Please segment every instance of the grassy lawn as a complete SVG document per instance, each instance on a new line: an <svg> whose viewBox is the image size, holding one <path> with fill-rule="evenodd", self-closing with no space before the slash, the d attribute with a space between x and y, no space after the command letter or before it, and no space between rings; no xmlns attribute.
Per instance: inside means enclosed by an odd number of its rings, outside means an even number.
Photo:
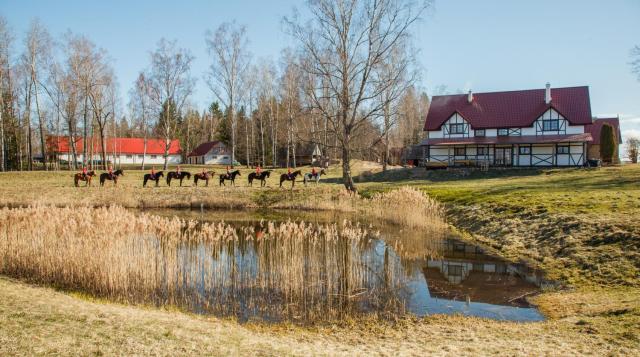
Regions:
<svg viewBox="0 0 640 357"><path fill-rule="evenodd" d="M448 221L457 227L466 237L511 260L524 259L545 271L562 286L535 297L534 301L550 320L541 323L519 324L458 317L434 317L388 323L345 322L345 326L303 328L290 326L240 325L232 321L202 318L180 313L91 301L44 288L38 288L0 277L0 354L66 353L70 354L133 353L171 354L350 354L430 352L444 354L595 354L629 354L640 348L640 190L640 165L596 169L500 170L487 172L443 171L426 172L422 169L400 169L382 173L375 165L355 163L357 185L363 197L407 185L419 188L446 205ZM304 187L299 182L294 190L278 188L278 175L272 175L267 188L247 187L246 177L250 170L243 170L238 187L218 187L217 179L207 187L176 187L142 188L142 171L128 170L118 186L74 188L70 172L0 173L0 205L24 205L38 202L61 205L106 205L114 203L129 207L197 207L228 208L261 207L309 209L349 209L362 202L350 197L341 189L339 167L332 167L320 185ZM184 167L193 173L202 170L197 167ZM35 341L26 336L39 336Z"/></svg>

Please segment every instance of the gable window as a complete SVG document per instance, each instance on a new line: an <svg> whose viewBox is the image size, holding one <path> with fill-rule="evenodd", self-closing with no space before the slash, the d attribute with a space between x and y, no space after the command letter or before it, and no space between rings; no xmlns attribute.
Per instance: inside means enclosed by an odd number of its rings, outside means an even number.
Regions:
<svg viewBox="0 0 640 357"><path fill-rule="evenodd" d="M543 120L543 131L558 131L559 129L559 120L557 119L553 119L551 120Z"/></svg>
<svg viewBox="0 0 640 357"><path fill-rule="evenodd" d="M531 147L526 146L523 146L519 147L519 154L523 155L527 155L531 154Z"/></svg>
<svg viewBox="0 0 640 357"><path fill-rule="evenodd" d="M457 156L466 156L466 148L464 147L457 147L455 148L454 149L454 155Z"/></svg>
<svg viewBox="0 0 640 357"><path fill-rule="evenodd" d="M562 146L558 146L557 149L557 153L560 154L569 154L569 147L568 145L564 145Z"/></svg>
<svg viewBox="0 0 640 357"><path fill-rule="evenodd" d="M485 137L486 135L485 129L476 129L475 132L475 137Z"/></svg>
<svg viewBox="0 0 640 357"><path fill-rule="evenodd" d="M509 136L509 130L506 128L500 128L499 130L498 128L497 135L500 136Z"/></svg>
<svg viewBox="0 0 640 357"><path fill-rule="evenodd" d="M487 148L485 147L478 147L477 150L477 155L480 156L486 156L488 152Z"/></svg>
<svg viewBox="0 0 640 357"><path fill-rule="evenodd" d="M463 124L449 124L449 133L452 134L464 134L465 132L465 125Z"/></svg>

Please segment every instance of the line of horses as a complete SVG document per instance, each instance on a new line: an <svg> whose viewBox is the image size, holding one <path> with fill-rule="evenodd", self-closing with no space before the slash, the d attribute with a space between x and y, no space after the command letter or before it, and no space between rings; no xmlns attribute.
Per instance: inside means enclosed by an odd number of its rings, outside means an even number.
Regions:
<svg viewBox="0 0 640 357"><path fill-rule="evenodd" d="M171 182L175 180L179 180L179 185L182 186L184 179L190 180L192 176L195 187L202 181L208 186L210 180L215 177L215 171L208 171L194 174L184 171L180 172L172 171L166 172L166 180L167 186L171 186ZM290 174L280 174L280 188L284 182L288 181L292 182L292 189L295 185L296 179L302 175L305 187L308 181L318 183L321 176L326 174L323 169L315 174L310 173L302 174L301 170L294 171ZM260 181L260 187L266 186L266 181L272 173L272 170L266 170L258 174L254 171L248 175L248 185L252 187L254 180ZM110 174L105 172L100 174L99 178L100 182L100 186L104 186L104 184L107 180L112 181L116 185L120 176L124 176L124 171L119 169ZM85 174L77 172L74 176L74 186L79 187L79 181L84 181L86 186L91 186L92 179L96 176L95 171L90 171ZM219 174L219 186L226 186L225 181L230 181L231 186L235 186L236 177L241 176L240 170L236 170L229 173ZM161 178L165 177L165 173L161 170L152 175L149 173L143 175L143 187L146 187L148 182L155 182L155 186L158 187Z"/></svg>

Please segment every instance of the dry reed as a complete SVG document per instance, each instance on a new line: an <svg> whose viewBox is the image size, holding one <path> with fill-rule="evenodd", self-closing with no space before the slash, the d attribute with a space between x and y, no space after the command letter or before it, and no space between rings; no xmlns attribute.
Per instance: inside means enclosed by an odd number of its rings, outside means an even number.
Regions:
<svg viewBox="0 0 640 357"><path fill-rule="evenodd" d="M345 221L339 224L278 223L262 222L256 226L235 227L224 222L210 223L138 214L116 206L101 208L57 208L49 206L32 207L0 210L0 273L35 282L83 292L123 302L176 306L198 312L209 312L246 319L256 317L274 320L284 319L310 321L323 320L371 311L398 314L404 311L401 295L405 283L399 258L381 242L375 239L362 227Z"/></svg>

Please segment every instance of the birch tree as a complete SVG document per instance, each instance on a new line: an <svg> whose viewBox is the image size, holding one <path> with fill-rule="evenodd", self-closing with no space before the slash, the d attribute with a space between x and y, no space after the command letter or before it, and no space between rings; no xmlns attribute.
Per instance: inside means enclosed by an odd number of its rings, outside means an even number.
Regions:
<svg viewBox="0 0 640 357"><path fill-rule="evenodd" d="M139 120L140 129L143 136L143 157L141 163L141 170L145 170L145 162L147 149L148 135L149 130L148 125L148 120L150 107L149 98L149 90L147 80L143 71L138 76L130 93L130 102L132 110L132 115L137 116Z"/></svg>
<svg viewBox="0 0 640 357"><path fill-rule="evenodd" d="M42 26L38 20L34 20L31 24L26 38L24 60L26 66L28 66L31 83L30 88L33 92L38 120L38 124L40 141L40 150L45 170L47 169L47 157L45 141L46 139L46 130L45 119L43 116L39 95L41 86L40 77L45 68L49 63L51 56L52 39L46 29Z"/></svg>
<svg viewBox="0 0 640 357"><path fill-rule="evenodd" d="M231 166L235 163L236 140L236 127L237 123L236 112L246 90L246 84L242 75L248 70L250 62L250 54L247 49L246 27L238 26L233 22L221 24L215 32L208 31L205 39L208 51L212 61L208 75L208 85L214 94L225 106L231 121Z"/></svg>
<svg viewBox="0 0 640 357"><path fill-rule="evenodd" d="M147 76L150 101L159 120L159 132L164 140L164 170L168 169L168 159L171 142L177 132L178 118L186 101L193 91L195 81L190 74L191 65L194 58L187 49L177 47L177 42L161 39L155 51L151 53L151 67Z"/></svg>
<svg viewBox="0 0 640 357"><path fill-rule="evenodd" d="M7 164L5 134L6 127L5 122L7 120L4 116L9 103L5 103L6 92L11 92L9 77L10 67L10 62L9 53L13 38L5 18L0 15L0 171L5 172L7 169Z"/></svg>
<svg viewBox="0 0 640 357"><path fill-rule="evenodd" d="M307 91L315 108L321 111L327 117L336 133L342 155L342 177L345 188L352 192L356 191L351 172L352 139L383 110L385 103L378 100L390 84L375 75L375 69L388 61L393 54L394 45L410 36L411 27L431 3L424 1L380 0L369 1L363 0L308 0L307 5L310 15L307 22L297 16L283 19L290 33L298 41L301 54L308 59L303 62L302 70L317 77L314 89ZM333 116L324 103L325 95L337 104L337 115Z"/></svg>

